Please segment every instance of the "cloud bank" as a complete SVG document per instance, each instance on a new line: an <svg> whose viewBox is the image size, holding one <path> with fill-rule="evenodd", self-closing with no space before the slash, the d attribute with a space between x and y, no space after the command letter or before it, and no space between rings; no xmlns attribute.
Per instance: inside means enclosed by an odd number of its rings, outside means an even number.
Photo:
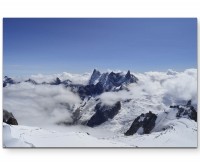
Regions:
<svg viewBox="0 0 200 165"><path fill-rule="evenodd" d="M70 122L72 120L71 117L72 106L80 103L80 99L78 95L76 95L67 89L60 85L59 86L43 85L33 85L29 83L19 83L21 84L12 85L7 88L4 88L3 95L4 93L3 108L13 113L16 118L20 124L30 125L33 126L53 124L57 122L64 121Z"/></svg>
<svg viewBox="0 0 200 165"><path fill-rule="evenodd" d="M139 80L137 84L130 84L128 87L128 91L108 92L104 93L98 97L106 104L111 105L118 101L124 101L128 99L132 99L149 98L156 96L163 103L167 106L172 105L170 104L175 104L180 101L185 101L192 100L193 104L197 104L197 69L188 69L183 72L177 72L170 70L166 72L147 72L143 74L139 73L133 73Z"/></svg>
<svg viewBox="0 0 200 165"><path fill-rule="evenodd" d="M30 78L35 80L35 81L39 83L46 82L48 83L53 81L58 77L61 81L68 80L72 81L73 84L82 84L86 85L88 82L91 74L90 73L80 74L73 74L65 72L64 72L60 74L46 75L41 74L35 75L31 75L31 77Z"/></svg>

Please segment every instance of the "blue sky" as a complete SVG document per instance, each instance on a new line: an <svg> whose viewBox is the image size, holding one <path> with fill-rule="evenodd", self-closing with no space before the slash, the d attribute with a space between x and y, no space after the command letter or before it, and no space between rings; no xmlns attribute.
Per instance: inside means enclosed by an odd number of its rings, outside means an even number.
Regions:
<svg viewBox="0 0 200 165"><path fill-rule="evenodd" d="M27 75L41 73L48 74L64 72L81 73L92 71L95 67L100 70L112 69L129 70L137 72L154 71L165 71L171 69L181 71L187 68L197 68L197 21L195 18L169 19L141 19L137 18L133 19L112 19L104 18L100 19L90 18L47 19L43 18L38 19L24 18L3 18L3 57L4 75Z"/></svg>

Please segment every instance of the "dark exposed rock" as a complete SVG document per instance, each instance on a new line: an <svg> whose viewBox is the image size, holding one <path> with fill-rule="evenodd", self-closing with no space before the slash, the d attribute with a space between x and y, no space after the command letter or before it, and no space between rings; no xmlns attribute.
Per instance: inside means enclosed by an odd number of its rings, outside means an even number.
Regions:
<svg viewBox="0 0 200 165"><path fill-rule="evenodd" d="M116 87L121 87L123 85L127 85L131 83L135 83L139 80L133 75L129 73L131 72L129 70L126 75L125 75L121 73L117 73L111 72L108 76L106 80L105 78L105 82L103 83L104 85L104 89L105 87L106 91L108 91Z"/></svg>
<svg viewBox="0 0 200 165"><path fill-rule="evenodd" d="M61 81L58 77L54 80L54 81L49 83L45 82L40 83L44 85L46 84L53 85L58 85L62 84L66 86L66 87L71 86L72 81L68 80ZM76 86L76 84L73 85Z"/></svg>
<svg viewBox="0 0 200 165"><path fill-rule="evenodd" d="M186 105L187 106L192 106L192 103L191 105L192 101L190 100L189 100Z"/></svg>
<svg viewBox="0 0 200 165"><path fill-rule="evenodd" d="M125 75L122 73L115 73L113 72L109 73L105 73L101 74L100 72L95 69L94 70L89 81L88 85L80 85L77 90L81 98L83 99L88 96L93 96L98 95L104 92L112 91L116 91L124 89L123 85L124 86L125 86L131 83L135 83L139 80L137 78L128 71L126 75ZM72 90L78 87L73 86L72 88L73 88Z"/></svg>
<svg viewBox="0 0 200 165"><path fill-rule="evenodd" d="M5 87L9 84L15 84L18 83L13 80L13 79L6 76L5 75L3 82L3 87Z"/></svg>
<svg viewBox="0 0 200 165"><path fill-rule="evenodd" d="M6 123L12 125L18 125L18 123L16 119L12 117L10 117L7 121Z"/></svg>
<svg viewBox="0 0 200 165"><path fill-rule="evenodd" d="M109 119L115 118L113 117L118 114L118 113L121 108L121 104L122 103L118 102L113 106L103 105L100 103L98 103L95 107L96 112L90 119L87 123L88 126L92 127L97 126L105 122Z"/></svg>
<svg viewBox="0 0 200 165"><path fill-rule="evenodd" d="M136 118L129 129L125 134L127 136L135 134L139 129L140 128L142 128L141 132L139 133L144 134L149 134L154 127L155 126L155 122L157 118L157 116L150 111L148 112L150 113L142 114Z"/></svg>
<svg viewBox="0 0 200 165"><path fill-rule="evenodd" d="M31 79L29 79L24 82L27 82L31 83L35 85L39 84L35 81Z"/></svg>
<svg viewBox="0 0 200 165"><path fill-rule="evenodd" d="M12 113L7 111L8 110L3 110L3 121L7 122L6 121L11 117L14 117Z"/></svg>
<svg viewBox="0 0 200 165"><path fill-rule="evenodd" d="M95 69L94 70L89 81L89 85L94 84L96 80L100 77L101 73Z"/></svg>
<svg viewBox="0 0 200 165"><path fill-rule="evenodd" d="M170 108L179 108L179 105L174 105L172 106L171 104Z"/></svg>
<svg viewBox="0 0 200 165"><path fill-rule="evenodd" d="M125 77L126 79L130 79L131 77L131 76L129 69Z"/></svg>
<svg viewBox="0 0 200 165"><path fill-rule="evenodd" d="M191 100L189 100L186 105L178 105L170 106L170 108L173 108L178 110L177 114L176 115L177 118L179 118L183 117L191 119L195 121L197 121L197 112L194 107L193 107L191 103L192 103Z"/></svg>
<svg viewBox="0 0 200 165"><path fill-rule="evenodd" d="M61 84L61 80L57 77L55 81L50 83L52 85L60 85Z"/></svg>
<svg viewBox="0 0 200 165"><path fill-rule="evenodd" d="M130 73L129 69L127 73L125 76L125 80L126 84L134 83L138 81L138 80L134 75L130 74Z"/></svg>
<svg viewBox="0 0 200 165"><path fill-rule="evenodd" d="M103 93L103 85L102 87L101 83L97 83L96 85L92 84L91 85L81 86L78 88L78 92L81 98L83 98L87 96L91 96L98 95L102 93Z"/></svg>
<svg viewBox="0 0 200 165"><path fill-rule="evenodd" d="M11 112L6 111L8 110L3 110L3 122L4 122L11 125L18 125L18 122L17 121Z"/></svg>
<svg viewBox="0 0 200 165"><path fill-rule="evenodd" d="M191 100L186 103L188 104L182 105L174 105L169 107L176 110L175 113L176 111L175 115L172 109L168 112L164 112L159 115L156 115L151 112L144 114L142 114L136 118L129 129L125 134L127 136L135 134L136 132L142 134L149 134L155 126L155 123L158 116L163 117L167 116L162 114L164 113L168 114L170 113L174 114L174 116L175 120L177 118L186 118L191 119L195 121L197 121L197 112L193 106ZM165 129L167 128L163 128L163 130Z"/></svg>
<svg viewBox="0 0 200 165"><path fill-rule="evenodd" d="M109 73L105 73L101 74L100 72L95 69L93 72L93 73L89 81L89 85L93 84L97 81L102 84L102 85L104 89L104 91L109 91L114 88L119 87L123 85L127 85L131 83L136 83L138 80L135 76L130 73L130 71L129 70L125 76L123 73L115 73L113 72Z"/></svg>

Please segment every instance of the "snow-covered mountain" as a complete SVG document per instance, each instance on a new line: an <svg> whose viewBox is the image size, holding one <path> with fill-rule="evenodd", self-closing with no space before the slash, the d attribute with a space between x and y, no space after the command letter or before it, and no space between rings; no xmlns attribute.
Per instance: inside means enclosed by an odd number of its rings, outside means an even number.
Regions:
<svg viewBox="0 0 200 165"><path fill-rule="evenodd" d="M52 75L34 75L26 78L4 77L3 87L3 98L4 96L3 108L14 115L19 125L13 126L6 124L3 125L4 133L4 147L57 147L73 147L71 146L80 147L84 146L93 147L177 147L197 147L197 69L188 69L183 72L178 72L171 70L164 72L148 72L144 73L122 72L117 72L111 71L103 73L95 69L92 73L87 73L82 75L65 73ZM43 142L45 137L49 138L44 144ZM58 143L54 142L58 136L59 138Z"/></svg>
<svg viewBox="0 0 200 165"><path fill-rule="evenodd" d="M101 74L100 72L95 69L94 70L89 81L89 85L95 85L99 83L100 84L103 86L104 91L109 91L116 88L122 88L123 85L129 85L131 83L136 83L138 80L134 75L130 73L130 71L129 70L126 74L120 73L115 73L113 72L109 73L105 73Z"/></svg>

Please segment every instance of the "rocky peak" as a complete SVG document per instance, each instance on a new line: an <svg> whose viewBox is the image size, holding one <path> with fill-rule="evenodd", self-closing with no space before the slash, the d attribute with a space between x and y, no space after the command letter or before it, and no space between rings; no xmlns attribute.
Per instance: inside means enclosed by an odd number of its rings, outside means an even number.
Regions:
<svg viewBox="0 0 200 165"><path fill-rule="evenodd" d="M8 110L3 110L3 122L4 122L11 125L18 125L18 122L17 121L11 112L6 111Z"/></svg>
<svg viewBox="0 0 200 165"><path fill-rule="evenodd" d="M98 80L103 86L105 90L105 91L109 91L114 88L116 87L120 87L122 85L127 85L131 83L136 83L138 80L135 76L130 73L130 70L128 70L127 74L124 75L123 73L114 73L116 72L105 73L101 74L100 72L95 69L94 69L93 73L89 82L89 84L96 84Z"/></svg>
<svg viewBox="0 0 200 165"><path fill-rule="evenodd" d="M9 76L4 76L3 85L3 87L5 87L9 84L15 84L16 83L13 79L8 77Z"/></svg>
<svg viewBox="0 0 200 165"><path fill-rule="evenodd" d="M61 81L57 76L56 81L56 83L59 84L61 83Z"/></svg>
<svg viewBox="0 0 200 165"><path fill-rule="evenodd" d="M123 77L120 73L116 73L112 72L108 75L108 79L114 83L120 82L118 81Z"/></svg>
<svg viewBox="0 0 200 165"><path fill-rule="evenodd" d="M197 112L193 106L192 107L192 102L193 101L189 100L186 105L174 105L169 107L172 108L178 111L176 115L177 118L185 117L186 118L193 119L191 120L197 121Z"/></svg>
<svg viewBox="0 0 200 165"><path fill-rule="evenodd" d="M105 122L109 119L113 119L115 115L117 115L119 111L121 108L121 104L118 100L118 102L112 106L104 105L101 104L103 103L99 103L95 106L95 110L96 112L90 119L87 123L88 126L91 127L97 126Z"/></svg>
<svg viewBox="0 0 200 165"><path fill-rule="evenodd" d="M31 83L35 85L39 84L35 81L31 79L29 79L24 82L27 82Z"/></svg>
<svg viewBox="0 0 200 165"><path fill-rule="evenodd" d="M157 115L156 115L150 111L148 113L144 114L142 114L135 119L132 124L128 131L124 134L127 136L132 135L136 133L136 132L140 134L149 134L152 130L154 128L157 117Z"/></svg>
<svg viewBox="0 0 200 165"><path fill-rule="evenodd" d="M61 80L57 77L55 81L49 84L53 85L57 85L61 84Z"/></svg>
<svg viewBox="0 0 200 165"><path fill-rule="evenodd" d="M98 83L94 85L95 84L92 84L84 86L79 86L78 89L79 96L83 99L87 96L93 96L98 95L104 92L102 91L104 90L102 84L98 82Z"/></svg>
<svg viewBox="0 0 200 165"><path fill-rule="evenodd" d="M124 76L128 79L132 78L131 77L130 70L128 70L127 74Z"/></svg>
<svg viewBox="0 0 200 165"><path fill-rule="evenodd" d="M89 85L94 84L97 79L101 76L101 74L98 70L94 69L90 79L89 81Z"/></svg>
<svg viewBox="0 0 200 165"><path fill-rule="evenodd" d="M125 81L126 84L135 83L138 81L138 78L136 77L132 74L131 74L129 70L128 71L125 77L126 80Z"/></svg>

